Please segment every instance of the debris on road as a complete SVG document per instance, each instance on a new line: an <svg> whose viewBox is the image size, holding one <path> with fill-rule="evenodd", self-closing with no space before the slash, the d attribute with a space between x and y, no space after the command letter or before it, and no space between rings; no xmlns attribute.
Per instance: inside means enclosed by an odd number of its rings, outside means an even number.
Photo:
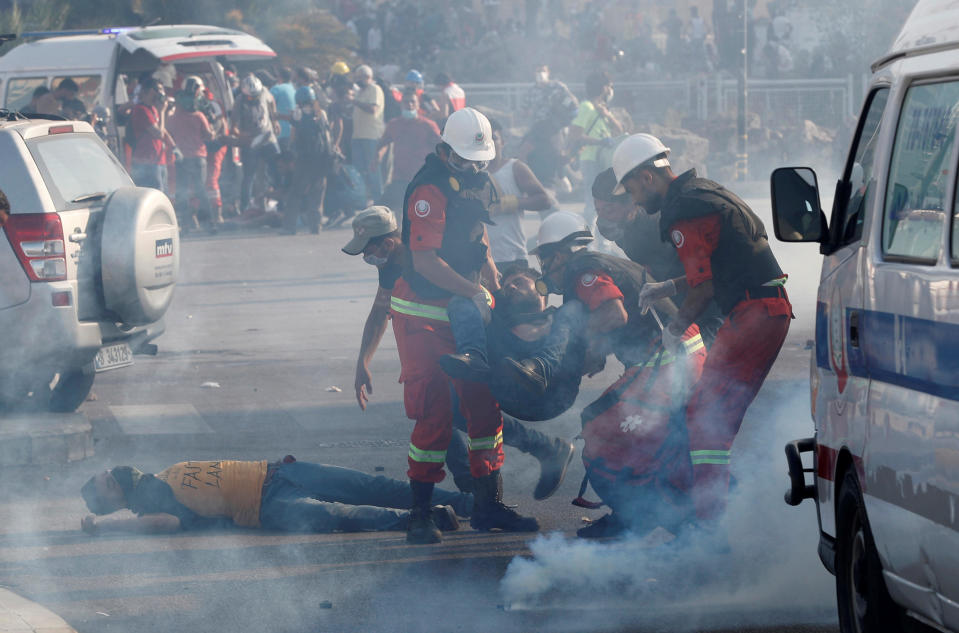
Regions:
<svg viewBox="0 0 959 633"><path fill-rule="evenodd" d="M331 601L323 601L318 605L323 609L332 609L333 605Z"/></svg>
<svg viewBox="0 0 959 633"><path fill-rule="evenodd" d="M334 392L338 393L343 391L340 387L333 385L335 386L330 386L326 388L327 393L328 392Z"/></svg>
<svg viewBox="0 0 959 633"><path fill-rule="evenodd" d="M386 469L382 466L376 466L374 469L375 472L382 472Z"/></svg>
<svg viewBox="0 0 959 633"><path fill-rule="evenodd" d="M216 389L221 388L221 386L218 382L210 381L206 381L208 382L204 382L200 385L202 389L203 388Z"/></svg>

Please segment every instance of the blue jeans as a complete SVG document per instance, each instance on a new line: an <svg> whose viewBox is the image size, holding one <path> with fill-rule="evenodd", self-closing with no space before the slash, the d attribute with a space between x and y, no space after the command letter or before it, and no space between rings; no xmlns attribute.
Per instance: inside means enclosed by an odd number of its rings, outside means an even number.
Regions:
<svg viewBox="0 0 959 633"><path fill-rule="evenodd" d="M132 162L130 174L135 184L140 187L148 187L157 189L167 194L167 169L166 165Z"/></svg>
<svg viewBox="0 0 959 633"><path fill-rule="evenodd" d="M487 324L483 319L477 307L471 299L460 296L454 296L449 301L447 307L447 313L458 353L469 353L487 359Z"/></svg>
<svg viewBox="0 0 959 633"><path fill-rule="evenodd" d="M408 482L396 480L382 476L374 476L347 468L304 462L278 464L270 481L264 486L260 509L260 520L263 528L299 532L334 532L406 530L410 511L401 508L409 508L413 502ZM472 495L436 489L433 495L433 503L452 506L457 513L463 516L471 515L473 503Z"/></svg>
<svg viewBox="0 0 959 633"><path fill-rule="evenodd" d="M190 157L178 162L176 166L176 186L175 205L178 221L181 226L191 226L194 212L191 206L191 198L197 200L197 211L196 215L206 223L212 224L213 220L210 214L206 191L207 162L205 157Z"/></svg>
<svg viewBox="0 0 959 633"><path fill-rule="evenodd" d="M376 148L379 140L371 139L360 139L354 138L351 143L352 149L352 164L362 175L367 186L368 196L374 200L379 200L382 194L382 180L379 168L371 170L371 166L376 156Z"/></svg>

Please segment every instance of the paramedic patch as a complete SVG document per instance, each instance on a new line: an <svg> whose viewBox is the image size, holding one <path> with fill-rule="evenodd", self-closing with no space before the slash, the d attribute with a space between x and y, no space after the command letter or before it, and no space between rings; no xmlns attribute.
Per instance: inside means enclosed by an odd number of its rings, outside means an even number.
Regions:
<svg viewBox="0 0 959 633"><path fill-rule="evenodd" d="M597 278L596 274L588 273L581 276L581 282L582 286L586 287L590 287L595 284Z"/></svg>
<svg viewBox="0 0 959 633"><path fill-rule="evenodd" d="M424 218L428 216L430 212L430 205L428 201L422 199L417 201L414 205L414 211L417 217Z"/></svg>
<svg viewBox="0 0 959 633"><path fill-rule="evenodd" d="M671 233L671 237L674 244L677 248L682 248L685 242L685 238L682 232L678 230L673 230Z"/></svg>

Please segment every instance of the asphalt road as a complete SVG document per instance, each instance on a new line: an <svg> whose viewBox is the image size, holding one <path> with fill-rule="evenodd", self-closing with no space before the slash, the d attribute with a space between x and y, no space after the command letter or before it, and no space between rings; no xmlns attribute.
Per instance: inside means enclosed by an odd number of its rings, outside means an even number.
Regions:
<svg viewBox="0 0 959 633"><path fill-rule="evenodd" d="M585 518L603 514L570 506L584 471L577 457L559 493L543 503L530 498L539 469L535 460L507 448L506 499L541 520L544 536L490 535L463 528L436 546L408 546L402 533L295 535L239 530L157 536L88 537L77 529L85 510L77 492L84 480L102 468L127 463L152 472L184 459L276 459L289 452L301 460L336 464L403 479L410 422L403 413L395 344L389 332L373 364L374 390L369 410L360 413L352 393L353 368L363 323L376 286L375 270L338 250L350 237L345 229L312 236L283 237L267 233L188 238L182 243L181 278L157 357L137 357L133 367L100 375L93 389L97 398L80 408L95 428L96 457L72 465L8 469L0 472L0 584L45 605L82 632L279 631L835 631L834 584L817 560L815 514L812 505L789 509L781 500L786 483L783 442L813 433L808 411L808 367L819 262L814 246L778 246L797 316L781 356L746 420L734 450L734 472L738 483L728 516L733 553L725 557L675 553L647 542L581 543L573 535ZM578 434L578 411L618 376L612 360L603 374L586 381L574 411L537 428L570 438Z"/></svg>

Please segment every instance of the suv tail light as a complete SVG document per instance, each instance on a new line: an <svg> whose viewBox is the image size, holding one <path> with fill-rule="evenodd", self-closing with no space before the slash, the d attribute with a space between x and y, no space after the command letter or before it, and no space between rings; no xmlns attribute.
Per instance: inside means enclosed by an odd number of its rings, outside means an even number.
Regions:
<svg viewBox="0 0 959 633"><path fill-rule="evenodd" d="M32 281L58 281L66 279L66 270L65 247L62 225L59 215L55 213L46 214L11 214L3 228L21 264Z"/></svg>

